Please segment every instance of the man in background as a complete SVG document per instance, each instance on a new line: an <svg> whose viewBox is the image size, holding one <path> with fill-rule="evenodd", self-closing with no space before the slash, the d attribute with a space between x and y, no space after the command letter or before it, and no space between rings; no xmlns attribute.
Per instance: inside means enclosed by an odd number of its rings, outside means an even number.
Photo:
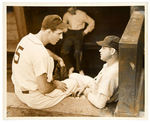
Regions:
<svg viewBox="0 0 150 122"><path fill-rule="evenodd" d="M68 24L68 30L63 41L64 41L62 45L61 52L61 56L63 59L66 66L67 70L69 73L70 74L75 70L80 73L83 74L83 70L81 68L82 52L83 41L83 37L93 30L95 25L95 21L84 12L80 10L79 10L75 7L70 7L66 13L64 14L63 21L64 23ZM72 49L74 49L74 53L75 63L75 69L72 63L71 58L69 55ZM85 29L85 25L87 24L87 26Z"/></svg>

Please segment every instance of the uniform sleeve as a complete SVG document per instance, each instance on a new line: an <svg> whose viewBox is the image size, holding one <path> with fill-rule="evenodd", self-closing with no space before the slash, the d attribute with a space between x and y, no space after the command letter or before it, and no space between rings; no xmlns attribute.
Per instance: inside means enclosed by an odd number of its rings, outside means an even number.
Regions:
<svg viewBox="0 0 150 122"><path fill-rule="evenodd" d="M36 77L41 75L45 73L47 73L48 69L48 61L46 57L47 56L38 56L36 55L37 58L35 59L34 57L33 65L33 69Z"/></svg>
<svg viewBox="0 0 150 122"><path fill-rule="evenodd" d="M115 75L111 77L105 77L101 80L105 80L102 82L101 83L98 90L99 93L103 94L108 97L108 101L113 94L116 88L117 88L118 79L117 75L115 78Z"/></svg>
<svg viewBox="0 0 150 122"><path fill-rule="evenodd" d="M35 49L34 48L34 53L32 50L32 53L30 55L32 66L34 73L36 77L41 75L45 73L47 74L49 80L52 80L53 66L54 68L53 64L54 66L53 62L54 63L52 59L51 57L50 59L50 57L46 51L43 47L39 47Z"/></svg>
<svg viewBox="0 0 150 122"><path fill-rule="evenodd" d="M88 95L88 99L92 104L98 108L100 108L100 109L105 107L106 103L108 99L105 95L101 94L97 93L99 94L94 94L90 92Z"/></svg>

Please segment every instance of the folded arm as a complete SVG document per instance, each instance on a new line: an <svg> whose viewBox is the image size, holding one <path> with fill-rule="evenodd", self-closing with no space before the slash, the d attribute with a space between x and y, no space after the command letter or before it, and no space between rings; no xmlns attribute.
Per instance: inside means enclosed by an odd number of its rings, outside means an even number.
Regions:
<svg viewBox="0 0 150 122"><path fill-rule="evenodd" d="M95 22L92 18L87 15L86 16L86 20L85 21L88 25L86 29L85 29L83 33L85 34L85 35L93 30L95 26Z"/></svg>

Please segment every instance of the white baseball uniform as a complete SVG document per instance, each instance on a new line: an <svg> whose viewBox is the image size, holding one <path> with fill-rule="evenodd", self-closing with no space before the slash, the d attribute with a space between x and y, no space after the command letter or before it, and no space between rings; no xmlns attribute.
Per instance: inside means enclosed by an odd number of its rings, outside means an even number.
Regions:
<svg viewBox="0 0 150 122"><path fill-rule="evenodd" d="M87 97L90 102L95 106L98 108L104 108L107 102L113 94L114 92L118 87L118 68L119 66L118 61L116 61L110 66L109 67L107 63L105 64L104 65L102 69L95 78L92 78L88 76L81 75L76 73L72 73L69 77L71 79L75 79L78 83L80 87L84 85L88 85L90 87L85 89L91 91L88 95Z"/></svg>
<svg viewBox="0 0 150 122"><path fill-rule="evenodd" d="M38 86L36 82L36 77L41 75L47 72L48 82L52 82L53 76L54 62L52 57L50 57L46 49L43 44L35 35L30 33L21 40L18 45L12 62L12 80L15 88L15 92L18 97L21 101L25 103L29 106L36 109L41 109L51 107L57 104L58 103L67 96L68 96L75 90L77 86L77 82L75 80L71 79L67 79L61 82L67 83L66 84L68 88L66 92L62 92L61 90L57 89L54 90L50 93L45 95L41 94L38 90ZM29 91L29 94L26 94L21 91Z"/></svg>

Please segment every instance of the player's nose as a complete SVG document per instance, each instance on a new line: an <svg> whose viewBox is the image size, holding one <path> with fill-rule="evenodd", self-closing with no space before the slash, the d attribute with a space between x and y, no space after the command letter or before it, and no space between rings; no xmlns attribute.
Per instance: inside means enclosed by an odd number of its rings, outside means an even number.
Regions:
<svg viewBox="0 0 150 122"><path fill-rule="evenodd" d="M103 48L99 49L100 54L102 50L102 49Z"/></svg>
<svg viewBox="0 0 150 122"><path fill-rule="evenodd" d="M63 39L63 34L61 34L60 37L60 39Z"/></svg>

